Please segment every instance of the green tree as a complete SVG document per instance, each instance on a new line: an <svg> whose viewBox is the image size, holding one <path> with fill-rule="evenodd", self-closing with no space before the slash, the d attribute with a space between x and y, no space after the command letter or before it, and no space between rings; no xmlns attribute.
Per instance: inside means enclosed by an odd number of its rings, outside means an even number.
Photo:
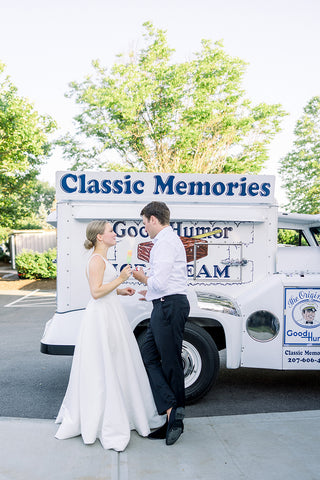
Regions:
<svg viewBox="0 0 320 480"><path fill-rule="evenodd" d="M47 224L46 219L52 208L55 200L55 188L50 186L48 182L42 182L36 179L28 183L28 193L23 202L18 204L25 209L25 216L20 215L12 224L12 228L17 229L31 229L52 228Z"/></svg>
<svg viewBox="0 0 320 480"><path fill-rule="evenodd" d="M300 213L309 213L313 214L320 213L320 97L315 95L308 103L304 109L304 113L297 123L294 131L295 137L293 151L289 153L281 160L280 172L289 202L287 207L290 211Z"/></svg>
<svg viewBox="0 0 320 480"><path fill-rule="evenodd" d="M49 133L54 130L55 124L50 117L40 115L34 109L33 105L26 99L18 95L17 89L12 83L9 77L4 74L5 65L0 62L0 213L0 226L12 227L17 220L34 212L34 205L30 198L34 195L34 189L37 184L36 178L39 173L40 166L44 164L50 153L51 147L48 138Z"/></svg>
<svg viewBox="0 0 320 480"><path fill-rule="evenodd" d="M94 78L89 76L81 83L71 82L69 97L74 97L81 110L80 114L76 116L77 132L73 137L69 133L61 142L64 148L64 157L73 161L73 169L98 168L110 169L114 167L107 152L116 151L122 159L115 167L129 170L215 173L226 172L259 172L267 157L267 145L280 129L280 118L285 114L280 105L268 105L264 103L255 106L247 99L241 85L246 65L244 61L226 54L221 43L217 42L213 45L207 40L202 41L200 50L192 60L181 63L173 63L172 56L174 51L168 46L165 32L154 28L151 23L145 23L144 46L139 52L129 54L128 58L121 56L109 72L100 65L99 61L93 62Z"/></svg>

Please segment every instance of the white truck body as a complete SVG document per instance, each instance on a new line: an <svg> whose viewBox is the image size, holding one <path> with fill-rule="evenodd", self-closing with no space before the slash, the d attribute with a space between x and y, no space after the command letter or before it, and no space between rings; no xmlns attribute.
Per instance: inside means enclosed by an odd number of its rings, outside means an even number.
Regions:
<svg viewBox="0 0 320 480"><path fill-rule="evenodd" d="M291 215L279 214L274 195L274 176L170 174L109 172L70 172L57 172L57 212L51 215L51 223L57 224L57 312L47 324L41 343L41 351L50 354L72 354L84 309L89 299L89 290L84 268L91 252L86 252L83 245L87 223L95 219L108 219L117 234L117 244L110 252L109 258L118 271L126 264L128 251L132 251L131 266L147 269L151 244L143 225L140 213L144 205L153 200L166 202L171 212L171 225L182 239L186 248L189 289L188 293L191 309L182 353L185 367L187 400L194 401L206 393L216 378L220 366L217 351L226 348L226 368L249 367L279 369L320 369L320 258L319 237L320 215ZM127 284L138 290L134 296L121 298L132 327L141 342L152 307L149 302L140 301L138 291L143 287L130 277ZM299 232L305 246L277 246L277 228ZM312 313L312 323L306 324L302 312L303 308Z"/></svg>

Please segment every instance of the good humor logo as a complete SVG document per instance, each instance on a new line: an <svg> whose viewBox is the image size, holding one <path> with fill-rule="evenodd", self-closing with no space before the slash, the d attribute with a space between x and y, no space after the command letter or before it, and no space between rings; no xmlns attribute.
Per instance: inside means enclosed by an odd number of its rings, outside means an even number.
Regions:
<svg viewBox="0 0 320 480"><path fill-rule="evenodd" d="M320 318L320 294L319 289L301 289L293 288L291 289L286 289L289 294L287 297L286 306L286 318L285 343L292 344L319 344L320 338L319 334Z"/></svg>
<svg viewBox="0 0 320 480"><path fill-rule="evenodd" d="M289 340L295 340L293 343L297 343L296 340L298 339L303 340L303 342L297 342L300 343L312 343L319 342L320 338L318 335L314 335L313 332L305 330L306 331L295 331L291 329L290 329L288 330L287 330L286 334Z"/></svg>
<svg viewBox="0 0 320 480"><path fill-rule="evenodd" d="M320 294L315 291L306 291L300 290L298 295L290 297L288 301L288 308L292 307L292 318L295 323L300 326L308 329L318 327L320 324Z"/></svg>
<svg viewBox="0 0 320 480"><path fill-rule="evenodd" d="M215 181L189 181L181 180L181 174L178 179L175 175L169 175L164 178L160 173L153 176L152 194L156 196L158 195L171 196L211 196L217 197L224 196L231 197L235 196L242 197L269 197L271 194L271 183L265 182L251 181L244 176L235 181L225 182L221 180ZM70 173L65 173L60 180L60 188L64 193L71 194L95 195L99 194L106 195L141 195L145 193L146 187L150 188L142 178L133 177L129 174L124 175L123 178L91 178L85 173L80 174Z"/></svg>

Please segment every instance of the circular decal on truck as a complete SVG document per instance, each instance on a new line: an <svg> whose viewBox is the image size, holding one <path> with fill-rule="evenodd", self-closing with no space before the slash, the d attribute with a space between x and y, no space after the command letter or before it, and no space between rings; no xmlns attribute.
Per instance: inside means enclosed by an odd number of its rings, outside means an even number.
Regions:
<svg viewBox="0 0 320 480"><path fill-rule="evenodd" d="M296 304L293 309L292 315L294 322L300 326L307 328L312 328L320 326L320 302L316 300L307 301L305 300Z"/></svg>

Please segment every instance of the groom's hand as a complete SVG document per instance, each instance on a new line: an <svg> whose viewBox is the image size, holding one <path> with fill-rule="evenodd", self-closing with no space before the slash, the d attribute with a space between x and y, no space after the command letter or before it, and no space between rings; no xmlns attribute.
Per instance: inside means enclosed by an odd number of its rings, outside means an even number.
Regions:
<svg viewBox="0 0 320 480"><path fill-rule="evenodd" d="M140 301L146 301L146 297L145 299L147 292L147 290L143 290L138 292L141 296L142 294L142 298L139 298Z"/></svg>
<svg viewBox="0 0 320 480"><path fill-rule="evenodd" d="M140 282L141 283L147 284L147 277L144 272L142 268L141 266L139 270L133 270L132 274L134 278Z"/></svg>

